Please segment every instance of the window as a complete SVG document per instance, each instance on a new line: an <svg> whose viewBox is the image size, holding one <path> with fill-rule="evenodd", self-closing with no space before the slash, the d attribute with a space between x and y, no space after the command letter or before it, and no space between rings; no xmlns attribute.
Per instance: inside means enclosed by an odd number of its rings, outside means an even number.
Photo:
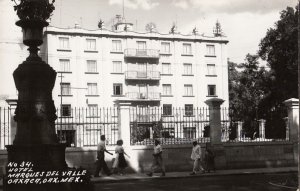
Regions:
<svg viewBox="0 0 300 191"><path fill-rule="evenodd" d="M59 48L62 49L69 49L69 38L67 37L59 37Z"/></svg>
<svg viewBox="0 0 300 191"><path fill-rule="evenodd" d="M187 75L192 75L192 64L185 64L183 65L184 67L184 72L183 70L184 73L182 74Z"/></svg>
<svg viewBox="0 0 300 191"><path fill-rule="evenodd" d="M207 53L208 56L215 56L215 46L213 45L206 45Z"/></svg>
<svg viewBox="0 0 300 191"><path fill-rule="evenodd" d="M208 85L208 96L216 96L216 85Z"/></svg>
<svg viewBox="0 0 300 191"><path fill-rule="evenodd" d="M193 85L191 84L185 84L184 87L184 96L193 96Z"/></svg>
<svg viewBox="0 0 300 191"><path fill-rule="evenodd" d="M60 71L63 72L70 72L70 60L68 59L59 59L60 67Z"/></svg>
<svg viewBox="0 0 300 191"><path fill-rule="evenodd" d="M118 84L113 84L113 95L122 95L123 93L121 92L123 92L122 88L122 84L116 83Z"/></svg>
<svg viewBox="0 0 300 191"><path fill-rule="evenodd" d="M90 117L94 117L98 116L98 105L96 104L89 104L88 107L88 116Z"/></svg>
<svg viewBox="0 0 300 191"><path fill-rule="evenodd" d="M113 61L113 73L122 73L122 62L120 61Z"/></svg>
<svg viewBox="0 0 300 191"><path fill-rule="evenodd" d="M191 44L188 44L184 43L183 46L183 50L182 54L185 55L191 55L192 53Z"/></svg>
<svg viewBox="0 0 300 191"><path fill-rule="evenodd" d="M87 92L88 90L87 95L98 95L97 88L97 83L87 83L88 88L87 90Z"/></svg>
<svg viewBox="0 0 300 191"><path fill-rule="evenodd" d="M171 64L169 63L162 63L162 74L171 74Z"/></svg>
<svg viewBox="0 0 300 191"><path fill-rule="evenodd" d="M161 45L161 53L170 53L170 43L166 42L162 42Z"/></svg>
<svg viewBox="0 0 300 191"><path fill-rule="evenodd" d="M95 51L96 49L96 39L86 39L86 50L88 50Z"/></svg>
<svg viewBox="0 0 300 191"><path fill-rule="evenodd" d="M122 52L122 45L121 40L112 40L112 52Z"/></svg>
<svg viewBox="0 0 300 191"><path fill-rule="evenodd" d="M163 115L172 115L172 104L163 104Z"/></svg>
<svg viewBox="0 0 300 191"><path fill-rule="evenodd" d="M216 75L216 69L215 71L216 67L215 69L215 64L207 64L207 75Z"/></svg>
<svg viewBox="0 0 300 191"><path fill-rule="evenodd" d="M147 49L146 46L146 41L137 41L137 49L140 50L146 50Z"/></svg>
<svg viewBox="0 0 300 191"><path fill-rule="evenodd" d="M61 105L61 116L64 117L70 117L71 115L71 105L69 104L65 104Z"/></svg>
<svg viewBox="0 0 300 191"><path fill-rule="evenodd" d="M164 95L172 95L171 86L171 84L164 84L162 85L163 89L162 95L163 94Z"/></svg>
<svg viewBox="0 0 300 191"><path fill-rule="evenodd" d="M196 137L196 128L194 127L184 127L183 130L183 137L186 138L191 139L195 139Z"/></svg>
<svg viewBox="0 0 300 191"><path fill-rule="evenodd" d="M97 71L97 62L94 60L87 60L87 72L92 73L96 73Z"/></svg>
<svg viewBox="0 0 300 191"><path fill-rule="evenodd" d="M185 115L189 116L192 115L193 115L193 104L185 104Z"/></svg>
<svg viewBox="0 0 300 191"><path fill-rule="evenodd" d="M61 83L61 94L64 95L71 95L71 87L70 83Z"/></svg>

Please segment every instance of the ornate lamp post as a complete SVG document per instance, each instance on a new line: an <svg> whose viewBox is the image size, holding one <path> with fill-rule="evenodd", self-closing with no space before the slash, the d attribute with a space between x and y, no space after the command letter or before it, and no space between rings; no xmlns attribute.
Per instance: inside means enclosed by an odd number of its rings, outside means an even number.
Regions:
<svg viewBox="0 0 300 191"><path fill-rule="evenodd" d="M38 48L43 42L43 28L49 24L45 21L51 16L51 14L54 9L54 0L50 4L48 0L21 0L17 1L13 0L16 4L14 7L20 20L15 23L22 28L23 36L23 43L28 46L30 54L24 62L20 64L13 74L16 87L19 93L17 106L15 114L15 119L17 123L17 132L13 144L7 146L8 156L8 162L13 162L20 163L24 161L31 161L35 170L43 171L48 170L62 170L67 168L65 160L65 145L59 144L55 131L55 121L57 117L55 113L55 108L52 96L52 90L54 86L56 77L56 72L38 56ZM9 186L7 190L49 190L39 185L34 185L29 188L22 186Z"/></svg>

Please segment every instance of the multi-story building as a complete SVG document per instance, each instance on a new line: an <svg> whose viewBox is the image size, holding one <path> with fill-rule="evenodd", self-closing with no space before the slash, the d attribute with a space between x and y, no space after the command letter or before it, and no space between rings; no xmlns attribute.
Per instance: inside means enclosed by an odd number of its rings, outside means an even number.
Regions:
<svg viewBox="0 0 300 191"><path fill-rule="evenodd" d="M44 38L44 44L41 50L41 55L49 65L59 72L53 92L53 98L57 107L62 104L62 108L67 114L70 107L87 107L92 108L113 106L116 100L123 100L129 102L134 106L158 106L163 107L166 113L173 107L181 107L188 111L189 108L206 106L204 101L212 97L218 97L225 100L223 106L228 106L228 84L227 47L228 40L223 35L214 35L210 37L196 34L184 35L175 32L168 34L162 34L155 32L141 33L132 31L132 24L128 23L118 22L112 30L101 29L90 31L79 27L64 29L53 27L47 27Z"/></svg>

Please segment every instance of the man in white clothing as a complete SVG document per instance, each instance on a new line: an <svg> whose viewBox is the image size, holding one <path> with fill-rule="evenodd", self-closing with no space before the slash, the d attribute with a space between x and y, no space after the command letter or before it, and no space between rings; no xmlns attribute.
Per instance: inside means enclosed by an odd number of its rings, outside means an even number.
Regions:
<svg viewBox="0 0 300 191"><path fill-rule="evenodd" d="M201 146L196 142L198 141L194 141L193 144L192 152L191 157L191 158L194 162L193 168L193 172L189 174L191 175L195 175L198 169L202 171L203 174L205 172L201 164L201 158L202 160L201 151Z"/></svg>

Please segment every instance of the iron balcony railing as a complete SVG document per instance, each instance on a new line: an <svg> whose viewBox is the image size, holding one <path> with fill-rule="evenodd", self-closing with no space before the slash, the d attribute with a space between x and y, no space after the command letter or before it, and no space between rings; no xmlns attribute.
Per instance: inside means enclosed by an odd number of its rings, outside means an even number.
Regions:
<svg viewBox="0 0 300 191"><path fill-rule="evenodd" d="M148 58L157 58L158 60L159 56L159 50L149 49L125 49L124 56L127 57L131 57Z"/></svg>
<svg viewBox="0 0 300 191"><path fill-rule="evenodd" d="M125 79L130 80L160 80L160 72L156 71L126 71L125 75Z"/></svg>
<svg viewBox="0 0 300 191"><path fill-rule="evenodd" d="M146 93L134 92L128 92L124 95L126 95L126 97L131 99L139 101L139 100L152 101L160 101L161 97L161 94L158 92L150 92Z"/></svg>

